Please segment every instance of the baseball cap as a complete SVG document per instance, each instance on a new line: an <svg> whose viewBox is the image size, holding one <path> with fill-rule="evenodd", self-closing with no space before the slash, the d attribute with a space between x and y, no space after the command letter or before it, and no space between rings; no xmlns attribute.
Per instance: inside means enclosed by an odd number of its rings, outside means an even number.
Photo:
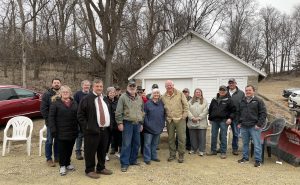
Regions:
<svg viewBox="0 0 300 185"><path fill-rule="evenodd" d="M136 85L135 80L132 79L128 81L128 86L134 85L135 87Z"/></svg>
<svg viewBox="0 0 300 185"><path fill-rule="evenodd" d="M230 78L228 81L228 83L231 82L236 82L235 78Z"/></svg>
<svg viewBox="0 0 300 185"><path fill-rule="evenodd" d="M152 89L159 88L157 84L153 84L152 87Z"/></svg>
<svg viewBox="0 0 300 185"><path fill-rule="evenodd" d="M227 87L225 85L221 85L219 88L219 90L223 90L227 91Z"/></svg>
<svg viewBox="0 0 300 185"><path fill-rule="evenodd" d="M145 92L143 91L146 90L142 88L142 86L137 86L137 91Z"/></svg>

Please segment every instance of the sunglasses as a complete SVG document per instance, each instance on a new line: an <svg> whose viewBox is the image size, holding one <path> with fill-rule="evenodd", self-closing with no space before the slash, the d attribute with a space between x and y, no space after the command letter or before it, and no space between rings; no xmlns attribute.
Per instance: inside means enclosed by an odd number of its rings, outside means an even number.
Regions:
<svg viewBox="0 0 300 185"><path fill-rule="evenodd" d="M136 87L136 85L129 85L129 87Z"/></svg>

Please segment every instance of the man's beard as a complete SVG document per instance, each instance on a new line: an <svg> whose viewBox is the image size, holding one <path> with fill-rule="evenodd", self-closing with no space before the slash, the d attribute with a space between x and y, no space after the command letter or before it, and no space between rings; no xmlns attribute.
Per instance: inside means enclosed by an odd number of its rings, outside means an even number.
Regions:
<svg viewBox="0 0 300 185"><path fill-rule="evenodd" d="M53 89L55 90L59 90L60 88L60 86L54 86Z"/></svg>

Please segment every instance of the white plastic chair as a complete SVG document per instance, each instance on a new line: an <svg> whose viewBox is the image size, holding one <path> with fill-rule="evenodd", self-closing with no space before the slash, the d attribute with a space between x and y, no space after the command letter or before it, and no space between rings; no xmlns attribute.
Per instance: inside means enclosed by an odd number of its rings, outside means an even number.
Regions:
<svg viewBox="0 0 300 185"><path fill-rule="evenodd" d="M229 124L227 131L227 147L229 143L229 142L231 138L230 136L231 130L231 126ZM232 135L232 137L233 137L233 136ZM229 139L229 137L230 137L230 138Z"/></svg>
<svg viewBox="0 0 300 185"><path fill-rule="evenodd" d="M23 116L16 116L18 117L11 118L8 122L4 130L3 147L2 152L2 156L6 155L5 154L6 147L7 143L7 141L9 141L7 151L9 154L11 143L11 141L19 141L26 140L27 146L27 150L28 156L30 156L31 148L31 139L33 127L33 123L31 119L27 117ZM12 136L13 137L8 137L7 135L7 131L8 131L11 125L13 129ZM27 138L26 134L27 135L28 126L29 128L29 134Z"/></svg>
<svg viewBox="0 0 300 185"><path fill-rule="evenodd" d="M44 126L39 132L39 156L41 156L42 150L42 145L43 141L46 141L48 139L44 137L44 132L48 131L47 130L47 128L45 124Z"/></svg>

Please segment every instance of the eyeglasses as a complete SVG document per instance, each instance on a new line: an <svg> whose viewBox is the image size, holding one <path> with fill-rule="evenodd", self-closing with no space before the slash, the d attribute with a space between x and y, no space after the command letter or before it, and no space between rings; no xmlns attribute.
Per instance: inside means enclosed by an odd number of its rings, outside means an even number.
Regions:
<svg viewBox="0 0 300 185"><path fill-rule="evenodd" d="M129 87L136 87L136 85L129 85Z"/></svg>

